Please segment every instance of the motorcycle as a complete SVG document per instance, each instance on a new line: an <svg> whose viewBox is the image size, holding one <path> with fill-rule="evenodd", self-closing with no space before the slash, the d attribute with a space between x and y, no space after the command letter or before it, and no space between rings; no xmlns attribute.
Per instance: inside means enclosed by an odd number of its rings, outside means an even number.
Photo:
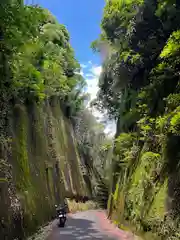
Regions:
<svg viewBox="0 0 180 240"><path fill-rule="evenodd" d="M65 226L66 218L66 214L65 207L60 207L58 210L57 206L56 204L57 214L57 216L59 220L59 225L58 223L59 227L64 227Z"/></svg>
<svg viewBox="0 0 180 240"><path fill-rule="evenodd" d="M60 227L64 227L65 226L66 218L66 214L62 211L60 211L59 214L59 225Z"/></svg>

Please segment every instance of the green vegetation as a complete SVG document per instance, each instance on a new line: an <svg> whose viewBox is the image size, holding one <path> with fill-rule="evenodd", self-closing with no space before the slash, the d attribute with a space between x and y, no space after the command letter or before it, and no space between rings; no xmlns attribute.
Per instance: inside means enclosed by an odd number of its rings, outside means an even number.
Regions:
<svg viewBox="0 0 180 240"><path fill-rule="evenodd" d="M74 200L68 200L68 204L70 213L75 213L81 211L85 211L90 210L97 209L99 208L98 204L94 203L96 202L90 201L85 202L87 203L78 202L78 203Z"/></svg>
<svg viewBox="0 0 180 240"><path fill-rule="evenodd" d="M107 180L108 175L101 168L107 169L110 142L103 133L103 126L95 120L84 104L88 96L84 93L85 81L80 74L80 65L75 58L73 49L70 44L70 36L64 25L60 24L50 12L38 6L26 6L19 0L0 1L0 73L1 77L0 86L0 112L1 116L0 127L0 239L27 239L38 227L51 220L55 213L55 204L59 204L66 197L79 199L83 197L90 198L97 196L98 188L105 189L106 202L108 197ZM80 205L78 210L94 207L94 203L90 202L86 205ZM103 196L99 196L101 203Z"/></svg>
<svg viewBox="0 0 180 240"><path fill-rule="evenodd" d="M85 160L91 152L87 152L84 162L82 154L86 147L80 149L78 136L74 134L74 129L81 118L80 112L85 111L84 100L88 97L84 92L85 82L80 73L80 66L74 56L74 52L70 44L69 34L64 25L58 23L56 19L46 10L38 6L28 6L17 0L10 0L0 2L0 72L1 76L0 87L0 112L1 116L0 129L0 239L25 239L41 225L52 219L55 210L54 205L61 202L65 196L81 196L91 197L93 188ZM89 131L99 124L95 121L89 127ZM98 138L97 145L100 141L94 130L94 138ZM102 150L101 160L105 155L106 151ZM95 173L95 166L90 164ZM98 149L94 157L99 154ZM99 178L96 174L95 179Z"/></svg>
<svg viewBox="0 0 180 240"><path fill-rule="evenodd" d="M179 173L180 153L179 149L180 139L180 109L179 105L180 101L179 76L180 67L179 63L180 43L180 6L178 1L165 1L143 0L139 1L129 0L108 0L106 4L101 25L102 35L91 45L94 50L106 55L103 65L103 71L99 80L99 93L94 105L100 109L107 109L110 118L117 120L117 129L110 174L110 188L108 205L109 215L114 217L120 226L126 222L130 225L135 226L137 231L145 231L150 239L179 239L180 233L179 226L180 222L179 187Z"/></svg>
<svg viewBox="0 0 180 240"><path fill-rule="evenodd" d="M179 172L180 154L180 85L179 81L180 63L179 57L180 51L180 5L178 1L168 0L112 0L106 1L101 27L102 33L98 39L92 43L93 50L102 53L105 58L103 65L103 70L99 80L99 93L94 105L101 110L107 110L109 118L117 120L117 130L114 142L105 136L102 125L98 123L83 103L88 96L82 91L86 84L80 73L80 66L74 57L74 53L69 41L69 34L64 26L60 24L48 11L37 6L25 6L22 1L10 0L0 2L0 72L1 76L0 87L0 112L1 116L0 127L0 239L26 238L39 226L52 218L55 203L60 202L66 196L79 198L85 196L95 197L103 207L107 205L109 216L114 218L119 226L126 225L135 227L137 231L146 233L145 238L167 240L178 239L180 235Z"/></svg>
<svg viewBox="0 0 180 240"><path fill-rule="evenodd" d="M85 175L84 179L92 196L98 203L102 208L106 208L106 205L108 197L108 188L109 176L108 171L111 154L111 149L112 139L107 137L104 132L104 128L103 124L97 122L96 118L92 114L89 109L85 108L78 112L76 117L74 126L77 143L78 150L84 166L82 169Z"/></svg>

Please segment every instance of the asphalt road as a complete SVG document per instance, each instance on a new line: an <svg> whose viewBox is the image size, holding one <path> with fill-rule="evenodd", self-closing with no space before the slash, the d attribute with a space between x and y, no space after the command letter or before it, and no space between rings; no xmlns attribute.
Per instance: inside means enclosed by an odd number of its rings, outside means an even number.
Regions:
<svg viewBox="0 0 180 240"><path fill-rule="evenodd" d="M47 240L94 240L98 239L109 240L133 240L132 235L130 236L126 234L122 231L118 229L108 221L104 212L98 211L85 211L87 212L82 212L70 215L69 214L66 224L67 225L63 228L59 228L57 225L58 222L56 220L53 224L52 231L50 235L48 236Z"/></svg>

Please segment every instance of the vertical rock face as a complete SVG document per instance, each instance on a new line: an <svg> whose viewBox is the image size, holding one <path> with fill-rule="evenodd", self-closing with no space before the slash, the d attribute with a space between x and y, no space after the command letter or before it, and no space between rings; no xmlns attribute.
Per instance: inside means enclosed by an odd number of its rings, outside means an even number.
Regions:
<svg viewBox="0 0 180 240"><path fill-rule="evenodd" d="M61 202L64 196L70 196L76 194L85 196L88 195L81 170L80 165L80 159L77 150L72 127L70 122L63 114L58 100L54 99L41 105L32 104L28 106L17 104L13 107L11 118L9 120L9 130L11 137L8 144L9 154L5 160L0 160L0 215L1 220L0 224L0 239L12 239L19 237L18 239L23 239L37 228L37 226L51 219L54 213L54 204Z"/></svg>

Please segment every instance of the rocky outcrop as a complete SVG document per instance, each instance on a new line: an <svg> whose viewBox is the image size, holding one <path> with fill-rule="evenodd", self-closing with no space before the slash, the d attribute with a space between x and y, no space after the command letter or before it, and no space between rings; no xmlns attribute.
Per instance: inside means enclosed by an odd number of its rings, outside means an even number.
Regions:
<svg viewBox="0 0 180 240"><path fill-rule="evenodd" d="M0 239L24 239L35 230L38 226L51 219L54 213L54 204L61 201L66 195L70 196L77 195L87 196L90 194L85 184L81 168L81 163L76 146L76 142L70 120L65 117L62 113L59 100L54 98L40 105L34 104L15 104L11 111L11 115L8 120L9 138L7 141L7 150L2 149L4 157L0 161L0 220Z"/></svg>

